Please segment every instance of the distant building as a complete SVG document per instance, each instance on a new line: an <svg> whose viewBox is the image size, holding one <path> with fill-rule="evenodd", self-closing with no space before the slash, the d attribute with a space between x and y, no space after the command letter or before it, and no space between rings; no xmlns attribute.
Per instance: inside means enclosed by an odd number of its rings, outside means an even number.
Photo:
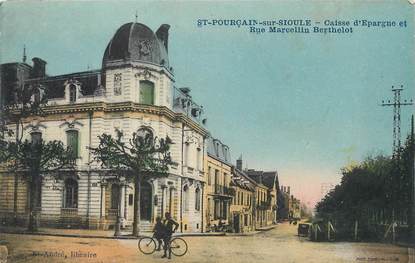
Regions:
<svg viewBox="0 0 415 263"><path fill-rule="evenodd" d="M256 206L256 202L255 198L256 194L256 183L251 179L242 171L234 167L233 166L232 175L231 186L234 190L234 194L230 210L231 214L231 220L232 232L241 233L250 231L255 230L255 220L254 207Z"/></svg>
<svg viewBox="0 0 415 263"><path fill-rule="evenodd" d="M283 220L289 219L290 217L291 198L290 195L290 186L285 186L281 185L280 188L280 190L278 194L278 219Z"/></svg>
<svg viewBox="0 0 415 263"><path fill-rule="evenodd" d="M278 179L277 172L267 172L251 170L245 170L246 175L250 178L255 182L255 203L253 208L254 220L254 224L256 228L259 228L271 225L271 224L276 223L277 217L277 185ZM236 167L238 170L242 170L242 158L238 158Z"/></svg>
<svg viewBox="0 0 415 263"><path fill-rule="evenodd" d="M296 198L292 195L291 196L291 205L290 214L291 214L293 219L300 219L301 217L301 205L300 200Z"/></svg>
<svg viewBox="0 0 415 263"><path fill-rule="evenodd" d="M300 219L301 217L301 205L300 200L294 197L294 195L291 195L290 186L281 186L280 189L278 199L279 204L278 211L278 219L282 220L293 219Z"/></svg>

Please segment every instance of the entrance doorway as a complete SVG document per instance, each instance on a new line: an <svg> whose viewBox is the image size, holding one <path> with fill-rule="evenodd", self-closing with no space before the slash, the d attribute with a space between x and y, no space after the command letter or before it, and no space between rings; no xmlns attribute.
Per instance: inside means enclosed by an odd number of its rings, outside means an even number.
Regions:
<svg viewBox="0 0 415 263"><path fill-rule="evenodd" d="M241 232L240 231L240 218L239 214L235 213L233 217L234 232L237 233Z"/></svg>
<svg viewBox="0 0 415 263"><path fill-rule="evenodd" d="M140 200L140 219L145 221L149 221L151 220L152 210L152 189L151 185L147 182L143 182L141 183Z"/></svg>

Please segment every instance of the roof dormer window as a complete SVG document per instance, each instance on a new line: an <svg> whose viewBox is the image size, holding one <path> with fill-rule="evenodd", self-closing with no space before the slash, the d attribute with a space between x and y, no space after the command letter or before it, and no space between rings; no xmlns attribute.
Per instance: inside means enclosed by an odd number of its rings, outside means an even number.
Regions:
<svg viewBox="0 0 415 263"><path fill-rule="evenodd" d="M70 103L74 103L76 102L77 92L77 88L75 84L70 84L69 87L69 101Z"/></svg>

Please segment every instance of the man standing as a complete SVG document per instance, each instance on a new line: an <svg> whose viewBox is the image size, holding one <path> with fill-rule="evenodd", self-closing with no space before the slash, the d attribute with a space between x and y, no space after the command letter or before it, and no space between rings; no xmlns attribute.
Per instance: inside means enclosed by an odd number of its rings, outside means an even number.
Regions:
<svg viewBox="0 0 415 263"><path fill-rule="evenodd" d="M165 232L163 241L164 243L164 255L161 257L164 258L167 256L167 250L169 250L169 254L168 257L170 260L171 256L171 252L170 243L172 235L178 228L179 226L179 224L171 218L171 216L169 212L166 212L165 214L165 218L163 223Z"/></svg>

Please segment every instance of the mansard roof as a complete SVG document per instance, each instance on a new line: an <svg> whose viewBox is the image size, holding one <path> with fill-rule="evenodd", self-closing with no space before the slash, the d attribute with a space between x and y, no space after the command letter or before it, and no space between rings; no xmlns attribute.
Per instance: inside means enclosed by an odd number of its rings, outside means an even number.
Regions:
<svg viewBox="0 0 415 263"><path fill-rule="evenodd" d="M231 163L230 151L228 146L224 144L219 140L212 137L207 138L207 154L211 157L229 165L233 165Z"/></svg>

